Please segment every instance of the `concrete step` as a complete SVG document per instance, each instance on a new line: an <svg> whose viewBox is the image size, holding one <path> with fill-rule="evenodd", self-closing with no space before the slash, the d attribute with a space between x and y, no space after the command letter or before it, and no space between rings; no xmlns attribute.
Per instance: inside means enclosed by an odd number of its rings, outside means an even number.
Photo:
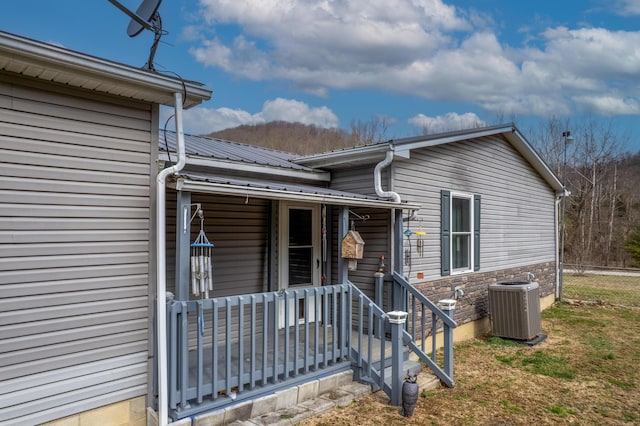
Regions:
<svg viewBox="0 0 640 426"><path fill-rule="evenodd" d="M371 385L352 381L353 372L350 370L306 383L253 400L239 403L229 407L171 423L170 426L220 426L224 425L243 426L252 426L261 425L280 426L296 424L306 419L340 407L344 407L361 398L371 394ZM415 363L404 365L414 373L419 371L418 382L421 391L434 389L440 385L439 380L426 369L420 372L420 364Z"/></svg>

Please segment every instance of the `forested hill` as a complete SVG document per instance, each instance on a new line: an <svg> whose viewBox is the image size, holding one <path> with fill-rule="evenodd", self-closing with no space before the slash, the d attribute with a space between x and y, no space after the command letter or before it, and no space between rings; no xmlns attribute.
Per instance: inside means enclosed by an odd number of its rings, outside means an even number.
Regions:
<svg viewBox="0 0 640 426"><path fill-rule="evenodd" d="M223 139L299 154L308 154L325 152L337 149L352 147L358 145L358 139L343 130L321 128L311 125L278 121L255 125L245 125L212 133L207 136Z"/></svg>

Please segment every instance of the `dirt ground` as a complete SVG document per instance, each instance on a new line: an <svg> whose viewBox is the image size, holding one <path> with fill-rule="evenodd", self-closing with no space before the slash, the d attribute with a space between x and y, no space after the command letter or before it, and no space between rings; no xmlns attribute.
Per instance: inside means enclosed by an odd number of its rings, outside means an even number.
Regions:
<svg viewBox="0 0 640 426"><path fill-rule="evenodd" d="M357 401L347 407L340 407L321 416L302 422L303 426L348 425L554 425L560 424L599 425L640 424L640 310L610 306L576 305L561 304L543 312L543 332L549 336L544 342L532 347L497 338L476 339L455 346L455 389L442 387L428 392L421 392L414 416L409 418L401 416L399 407L390 406L388 397L381 391Z"/></svg>

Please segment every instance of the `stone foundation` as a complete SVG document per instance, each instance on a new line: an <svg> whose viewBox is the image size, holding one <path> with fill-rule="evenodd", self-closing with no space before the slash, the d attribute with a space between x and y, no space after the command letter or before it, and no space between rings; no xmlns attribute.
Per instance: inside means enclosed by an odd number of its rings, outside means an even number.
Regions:
<svg viewBox="0 0 640 426"><path fill-rule="evenodd" d="M50 422L43 424L43 426L147 426L146 413L146 404L144 396L134 398L108 405Z"/></svg>
<svg viewBox="0 0 640 426"><path fill-rule="evenodd" d="M457 301L455 312L455 319L459 326L468 323L487 318L488 314L488 285L494 283L512 281L526 281L528 272L533 273L540 287L540 293L541 299L554 294L555 284L555 262L544 263L494 271L473 273L451 276L436 280L419 283L413 285L432 301L436 302L442 299L453 298L455 288L460 287L464 292L464 296Z"/></svg>

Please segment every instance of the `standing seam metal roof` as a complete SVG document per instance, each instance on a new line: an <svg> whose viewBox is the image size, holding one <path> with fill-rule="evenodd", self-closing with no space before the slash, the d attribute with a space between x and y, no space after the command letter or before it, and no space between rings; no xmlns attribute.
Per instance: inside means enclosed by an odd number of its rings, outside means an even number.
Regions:
<svg viewBox="0 0 640 426"><path fill-rule="evenodd" d="M292 160L299 157L299 155L291 153L226 140L203 136L190 135L184 134L186 155L190 155L225 160L290 169L305 171L314 171L314 169L306 166L293 163ZM177 149L175 132L159 130L159 151L167 151L167 145L170 152L175 153Z"/></svg>

